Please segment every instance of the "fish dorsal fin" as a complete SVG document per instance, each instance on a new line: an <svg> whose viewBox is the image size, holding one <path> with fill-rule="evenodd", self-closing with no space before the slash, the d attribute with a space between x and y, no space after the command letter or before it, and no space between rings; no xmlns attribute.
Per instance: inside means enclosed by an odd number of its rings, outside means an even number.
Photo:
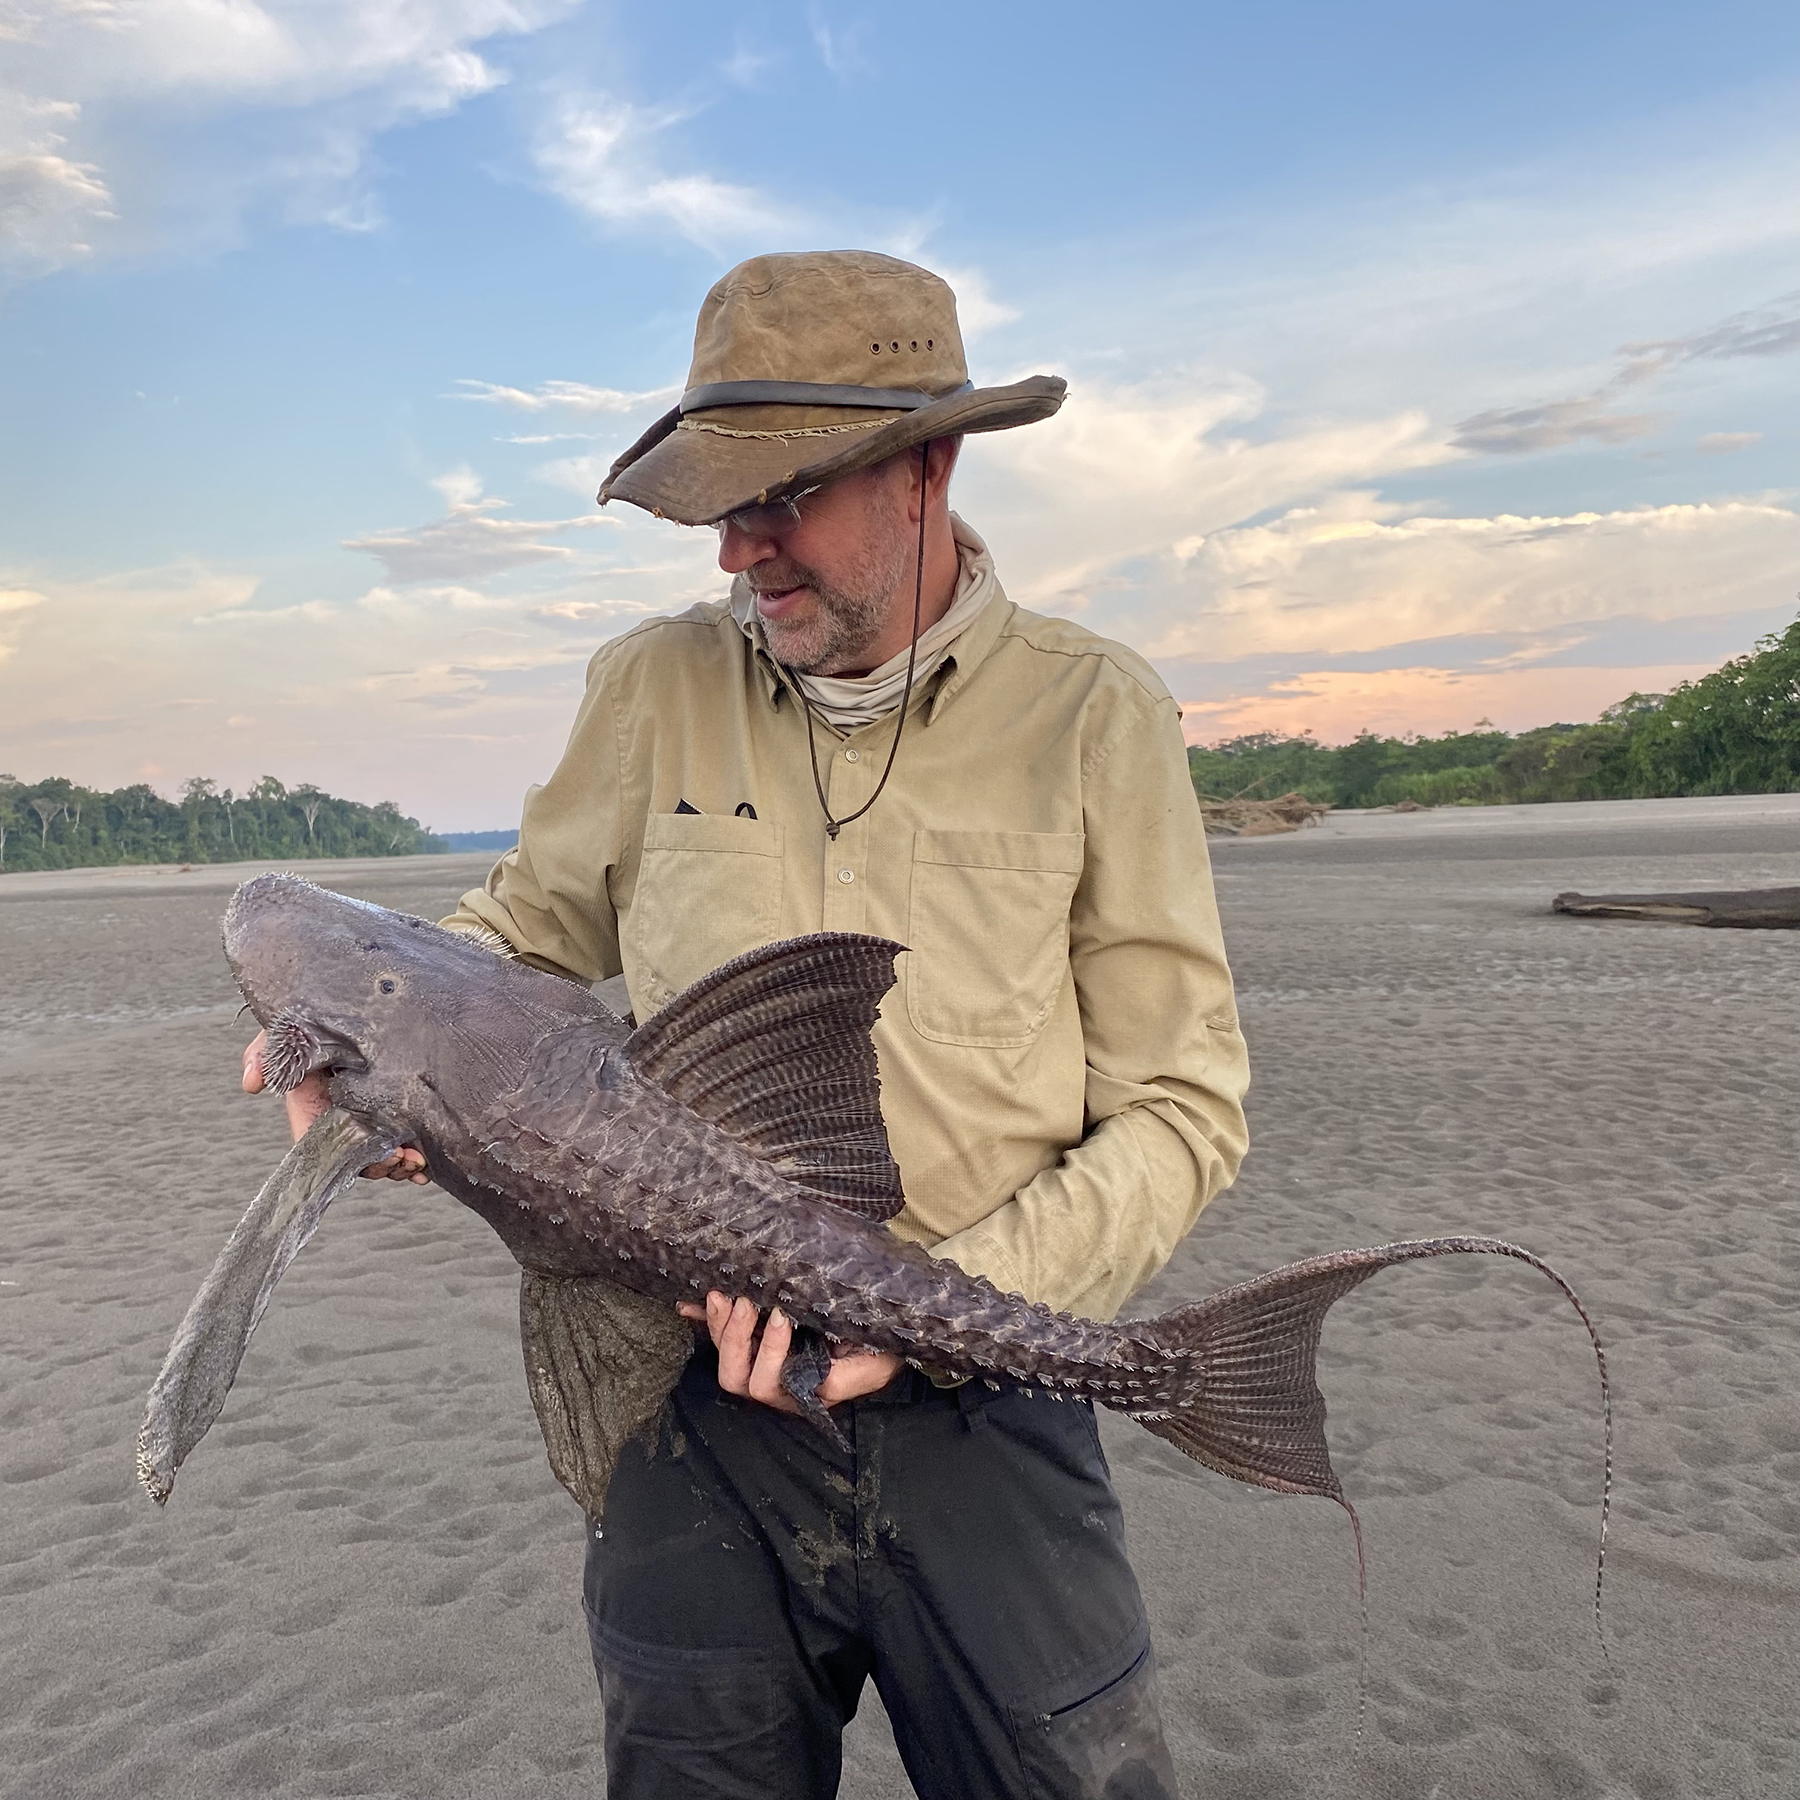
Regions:
<svg viewBox="0 0 1800 1800"><path fill-rule="evenodd" d="M726 963L680 993L629 1037L624 1049L632 1069L811 1193L847 1211L881 1221L899 1212L905 1200L881 1115L878 1068L870 1036L881 998L894 983L894 959L903 945L861 934L821 933L766 945Z"/></svg>

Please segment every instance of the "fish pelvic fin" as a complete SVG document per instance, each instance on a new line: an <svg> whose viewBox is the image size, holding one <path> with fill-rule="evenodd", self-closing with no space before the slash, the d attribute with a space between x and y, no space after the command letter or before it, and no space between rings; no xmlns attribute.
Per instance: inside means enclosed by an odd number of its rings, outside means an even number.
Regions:
<svg viewBox="0 0 1800 1800"><path fill-rule="evenodd" d="M883 1124L877 1063L870 1035L881 1000L894 983L894 959L905 947L889 940L860 934L820 933L767 945L728 962L690 986L634 1031L624 1047L630 1068L811 1194L854 1215L881 1222L901 1211L905 1197Z"/></svg>
<svg viewBox="0 0 1800 1800"><path fill-rule="evenodd" d="M627 1441L654 1428L666 1398L694 1350L694 1329L670 1308L601 1278L567 1278L527 1269L522 1274L520 1302L521 1334L528 1388L553 1474L566 1490L594 1519L602 1516L613 1470Z"/></svg>
<svg viewBox="0 0 1800 1800"><path fill-rule="evenodd" d="M1567 1280L1534 1253L1502 1239L1460 1236L1407 1241L1323 1255L1285 1266L1131 1329L1176 1361L1175 1406L1164 1414L1137 1414L1140 1423L1218 1473L1272 1490L1330 1498L1346 1509L1355 1531L1359 1594L1365 1591L1361 1528L1331 1464L1324 1428L1326 1407L1316 1379L1316 1357L1325 1316L1333 1303L1379 1271L1399 1263L1462 1253L1499 1255L1523 1262L1548 1277L1573 1305L1589 1335L1598 1365L1604 1428L1604 1466L1594 1600L1595 1628L1605 1652L1601 1612L1613 1466L1612 1404L1604 1347L1591 1317Z"/></svg>

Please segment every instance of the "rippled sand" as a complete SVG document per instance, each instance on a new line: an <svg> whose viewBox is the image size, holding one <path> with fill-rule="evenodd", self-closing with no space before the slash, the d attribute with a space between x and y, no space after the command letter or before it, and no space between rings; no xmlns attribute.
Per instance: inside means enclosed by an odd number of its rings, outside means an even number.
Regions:
<svg viewBox="0 0 1800 1800"><path fill-rule="evenodd" d="M1252 1159L1149 1295L1150 1311L1301 1254L1395 1237L1467 1229L1518 1238L1555 1261L1583 1292L1610 1345L1620 1418L1608 1666L1595 1651L1589 1604L1600 1460L1594 1364L1574 1313L1530 1271L1506 1263L1393 1270L1333 1310L1322 1365L1335 1456L1368 1531L1371 1623L1368 1730L1356 1744L1358 1630L1348 1525L1329 1504L1255 1493L1212 1476L1123 1420L1104 1423L1163 1664L1165 1716L1189 1793L1224 1800L1294 1795L1789 1800L1800 1788L1800 1224L1795 1095L1800 1094L1800 936L1585 923L1547 914L1553 892L1794 884L1800 877L1800 796L1334 819L1302 835L1217 845L1218 881L1255 1064ZM520 1376L512 1259L479 1221L433 1191L370 1185L339 1205L279 1291L225 1412L160 1516L134 1487L130 1453L145 1390L197 1281L284 1144L276 1109L234 1091L242 1026L215 932L237 869L5 877L0 897L0 1787L7 1796L571 1796L600 1793L600 1720L579 1612L580 1520L547 1471ZM434 916L486 863L465 857L313 867L345 891ZM872 1691L852 1732L846 1795L907 1794Z"/></svg>

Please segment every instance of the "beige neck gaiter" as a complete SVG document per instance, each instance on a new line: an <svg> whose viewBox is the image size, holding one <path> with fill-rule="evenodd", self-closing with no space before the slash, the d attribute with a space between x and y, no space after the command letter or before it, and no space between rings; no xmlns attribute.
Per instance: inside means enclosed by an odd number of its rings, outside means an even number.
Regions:
<svg viewBox="0 0 1800 1800"><path fill-rule="evenodd" d="M983 540L953 512L950 521L961 568L951 606L940 619L920 634L912 683L916 692L943 661L950 647L993 597L998 587L992 559ZM848 733L879 720L897 708L905 685L908 654L905 650L862 677L797 675L815 712L839 731ZM752 641L766 648L755 613L753 592L740 576L733 584L730 603L734 617Z"/></svg>

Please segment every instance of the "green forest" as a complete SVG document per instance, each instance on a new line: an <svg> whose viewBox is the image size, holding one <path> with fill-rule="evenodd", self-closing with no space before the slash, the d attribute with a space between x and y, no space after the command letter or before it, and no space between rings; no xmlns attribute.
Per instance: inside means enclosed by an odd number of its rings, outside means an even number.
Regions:
<svg viewBox="0 0 1800 1800"><path fill-rule="evenodd" d="M26 784L9 775L0 775L0 873L130 863L204 863L251 859L292 861L320 857L394 856L445 851L449 845L387 801L371 806L327 794L311 784L289 789L267 776L241 796L205 777L186 781L179 801L168 800L143 783L107 792L85 788L59 777Z"/></svg>
<svg viewBox="0 0 1800 1800"><path fill-rule="evenodd" d="M1283 737L1263 732L1188 750L1191 775L1203 798L1270 798L1293 791L1334 806L1364 808L1412 802L1428 806L1800 791L1800 623L1799 618L1783 632L1760 639L1754 651L1664 695L1631 694L1590 724L1553 724L1518 733L1482 728L1435 737L1388 738L1365 732L1346 745L1325 746L1310 736Z"/></svg>

